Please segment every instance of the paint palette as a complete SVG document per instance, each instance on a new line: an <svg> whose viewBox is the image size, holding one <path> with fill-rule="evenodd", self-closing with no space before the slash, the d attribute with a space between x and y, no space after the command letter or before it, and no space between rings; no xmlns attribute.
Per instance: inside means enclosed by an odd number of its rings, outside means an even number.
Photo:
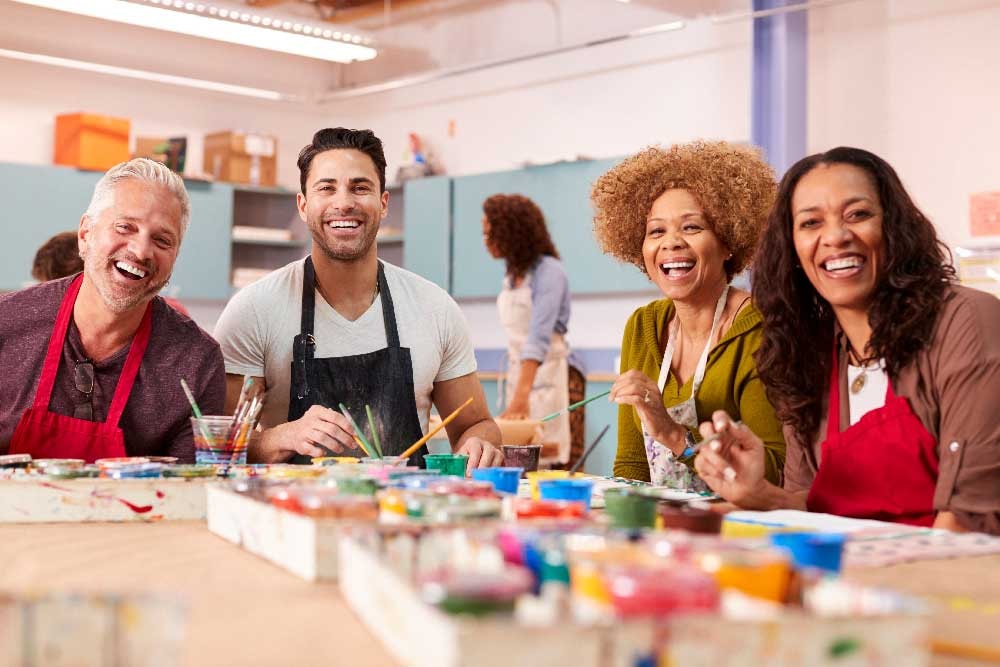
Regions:
<svg viewBox="0 0 1000 667"><path fill-rule="evenodd" d="M206 514L205 479L151 478L122 479L118 480L95 478L56 479L43 476L25 475L0 480L0 523L91 522L108 522L178 520L203 520Z"/></svg>

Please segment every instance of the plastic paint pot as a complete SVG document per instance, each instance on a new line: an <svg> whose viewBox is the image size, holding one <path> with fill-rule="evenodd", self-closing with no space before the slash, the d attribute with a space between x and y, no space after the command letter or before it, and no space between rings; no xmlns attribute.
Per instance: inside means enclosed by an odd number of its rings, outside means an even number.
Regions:
<svg viewBox="0 0 1000 667"><path fill-rule="evenodd" d="M517 467L489 467L473 469L471 475L473 479L490 482L495 490L500 493L517 494L520 479L523 472L523 468Z"/></svg>
<svg viewBox="0 0 1000 667"><path fill-rule="evenodd" d="M32 463L32 458L30 454L14 454L12 455L8 455L0 456L0 468L7 468L11 469L22 468L26 468Z"/></svg>
<svg viewBox="0 0 1000 667"><path fill-rule="evenodd" d="M657 501L653 498L641 494L629 488L611 488L604 491L605 510L610 520L611 525L617 528L632 529L653 528L656 522L657 510Z"/></svg>
<svg viewBox="0 0 1000 667"><path fill-rule="evenodd" d="M691 566L653 567L633 566L613 566L608 568L605 575L612 605L617 615L623 618L648 617L660 617L677 613L706 612L715 611L719 607L720 594L718 585L712 576Z"/></svg>
<svg viewBox="0 0 1000 667"><path fill-rule="evenodd" d="M395 467L405 465L408 459L401 456L384 456L380 458L374 457L365 457L360 460L361 463L372 465L377 465Z"/></svg>
<svg viewBox="0 0 1000 667"><path fill-rule="evenodd" d="M718 534L721 529L724 515L718 512L685 504L678 505L661 501L658 507L658 512L663 528L668 529L682 530L693 533L706 534Z"/></svg>
<svg viewBox="0 0 1000 667"><path fill-rule="evenodd" d="M539 493L542 500L561 500L581 502L589 509L593 487L593 480L589 479L568 478L566 479L553 479L538 481Z"/></svg>
<svg viewBox="0 0 1000 667"><path fill-rule="evenodd" d="M816 568L836 574L840 572L843 550L846 538L843 534L832 534L801 532L787 532L771 534L771 541L773 545L783 548L790 552L794 566L801 568L808 567Z"/></svg>
<svg viewBox="0 0 1000 667"><path fill-rule="evenodd" d="M514 507L516 517L520 520L541 519L578 519L584 516L586 509L581 502L550 500L516 499Z"/></svg>
<svg viewBox="0 0 1000 667"><path fill-rule="evenodd" d="M145 478L156 478L161 477L164 468L163 464L147 462L130 465L121 465L104 470L105 476L114 479Z"/></svg>
<svg viewBox="0 0 1000 667"><path fill-rule="evenodd" d="M565 470L541 470L539 471L529 471L525 473L525 477L529 480L531 495L532 499L540 499L538 484L540 480L557 479L562 479L570 477L569 471ZM573 477L582 478L583 473L576 473Z"/></svg>
<svg viewBox="0 0 1000 667"><path fill-rule="evenodd" d="M426 454L424 459L427 469L433 469L440 470L442 475L448 475L465 476L469 457L465 454Z"/></svg>
<svg viewBox="0 0 1000 667"><path fill-rule="evenodd" d="M525 472L537 471L541 449L541 445L503 445L502 448L504 459L504 466L509 467L521 467Z"/></svg>
<svg viewBox="0 0 1000 667"><path fill-rule="evenodd" d="M196 478L206 478L216 476L217 472L216 466L211 464L182 464L165 466L163 472L163 477Z"/></svg>

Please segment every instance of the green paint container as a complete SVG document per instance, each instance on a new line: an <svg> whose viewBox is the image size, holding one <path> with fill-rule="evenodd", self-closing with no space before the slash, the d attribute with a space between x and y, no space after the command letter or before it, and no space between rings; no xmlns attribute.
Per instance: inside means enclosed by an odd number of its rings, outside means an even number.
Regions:
<svg viewBox="0 0 1000 667"><path fill-rule="evenodd" d="M434 469L439 470L442 475L451 475L465 477L469 457L465 454L429 454L424 456L427 469Z"/></svg>
<svg viewBox="0 0 1000 667"><path fill-rule="evenodd" d="M627 529L654 528L657 512L657 503L656 499L639 493L630 488L611 488L604 491L605 510L613 527Z"/></svg>

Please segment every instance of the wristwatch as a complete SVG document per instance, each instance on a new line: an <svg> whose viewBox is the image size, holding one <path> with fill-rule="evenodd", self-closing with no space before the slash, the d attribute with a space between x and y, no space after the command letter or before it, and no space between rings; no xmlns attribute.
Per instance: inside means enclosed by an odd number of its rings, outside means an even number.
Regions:
<svg viewBox="0 0 1000 667"><path fill-rule="evenodd" d="M697 444L692 433L688 430L685 429L685 443L686 447L682 453L681 457L689 457L694 455L697 450Z"/></svg>

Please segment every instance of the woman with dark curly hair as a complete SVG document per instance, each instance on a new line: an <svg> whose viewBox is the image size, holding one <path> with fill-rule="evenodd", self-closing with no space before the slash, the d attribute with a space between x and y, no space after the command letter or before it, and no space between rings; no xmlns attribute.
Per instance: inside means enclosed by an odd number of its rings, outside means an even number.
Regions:
<svg viewBox="0 0 1000 667"><path fill-rule="evenodd" d="M700 452L695 467L715 491L742 507L761 509L792 508L919 525L1000 533L1000 423L995 400L1000 391L1000 301L991 295L956 285L948 251L938 239L933 226L912 201L892 167L876 155L860 149L842 147L798 161L784 177L755 265L754 299L764 318L764 337L757 359L759 373L783 423L789 448L783 488L763 479L762 443L751 428L734 423L721 411L700 428L705 437L719 431L720 439Z"/></svg>
<svg viewBox="0 0 1000 667"><path fill-rule="evenodd" d="M665 148L651 147L617 165L594 184L595 234L605 252L642 270L665 297L636 310L626 325L622 343L621 373L611 390L610 399L619 404L619 435L614 474L697 491L707 489L691 470L700 420L720 409L735 415L764 437L764 473L772 482L780 479L785 447L779 422L758 377L753 358L762 338L761 318L747 292L729 286L734 275L745 268L754 251L774 195L774 174L756 151L722 142L697 142Z"/></svg>
<svg viewBox="0 0 1000 667"><path fill-rule="evenodd" d="M484 201L483 233L485 246L492 256L505 262L506 272L497 302L501 321L508 338L508 370L506 378L506 409L501 418L508 419L538 418L566 407L570 401L570 383L583 393L583 376L579 370L572 367L569 349L565 339L570 315L570 295L567 277L548 232L542 212L531 199L518 194L495 194ZM543 458L547 463L566 464L573 458L571 449L582 450L582 421L576 428L578 442L573 442L569 416L564 415L546 423L542 434ZM582 414L574 416L582 420Z"/></svg>

